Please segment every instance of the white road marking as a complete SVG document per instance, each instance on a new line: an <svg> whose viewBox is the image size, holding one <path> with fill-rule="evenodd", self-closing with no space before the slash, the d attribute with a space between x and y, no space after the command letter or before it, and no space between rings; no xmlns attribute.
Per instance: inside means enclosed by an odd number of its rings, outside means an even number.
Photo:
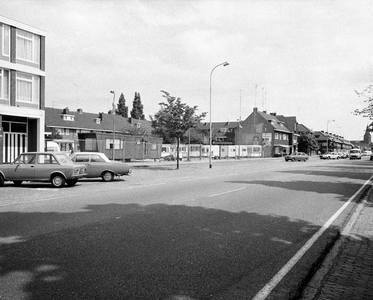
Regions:
<svg viewBox="0 0 373 300"><path fill-rule="evenodd" d="M227 191L220 193L215 194L208 196L209 198L212 197L218 196L234 192L246 189L246 187L241 188Z"/></svg>
<svg viewBox="0 0 373 300"><path fill-rule="evenodd" d="M256 295L252 300L263 300L267 298L270 293L285 276L303 256L320 237L330 226L345 209L352 201L369 183L373 179L373 174L364 184L338 211L317 231L306 243L280 270Z"/></svg>

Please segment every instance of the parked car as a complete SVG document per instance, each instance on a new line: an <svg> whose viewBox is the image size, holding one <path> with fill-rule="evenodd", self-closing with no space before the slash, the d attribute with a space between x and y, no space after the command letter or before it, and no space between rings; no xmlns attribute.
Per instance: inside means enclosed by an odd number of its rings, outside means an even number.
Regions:
<svg viewBox="0 0 373 300"><path fill-rule="evenodd" d="M0 164L0 186L3 186L5 181L13 181L16 186L21 185L23 181L47 181L51 182L52 186L58 188L62 187L66 184L70 186L74 186L80 178L86 176L86 165L82 165L74 164L66 154L62 152L29 152L19 155L11 164Z"/></svg>
<svg viewBox="0 0 373 300"><path fill-rule="evenodd" d="M309 157L306 153L302 152L294 152L294 153L287 155L285 155L285 161L302 161L306 162L307 161Z"/></svg>
<svg viewBox="0 0 373 300"><path fill-rule="evenodd" d="M71 160L75 163L81 164L85 164L87 168L87 178L96 178L101 177L103 181L108 182L113 180L114 176L118 176L129 175L132 170L128 164L121 162L110 161L104 153L96 152L76 152L71 155Z"/></svg>
<svg viewBox="0 0 373 300"><path fill-rule="evenodd" d="M367 150L362 152L362 156L370 156L372 153L372 151Z"/></svg>
<svg viewBox="0 0 373 300"><path fill-rule="evenodd" d="M361 159L362 155L361 150L359 149L351 149L349 152L349 157L350 161L352 159Z"/></svg>
<svg viewBox="0 0 373 300"><path fill-rule="evenodd" d="M176 153L165 152L161 152L161 158L159 159L166 161L175 161L176 159ZM183 157L183 155L180 151L179 153L179 161L182 161Z"/></svg>
<svg viewBox="0 0 373 300"><path fill-rule="evenodd" d="M336 152L327 152L329 153L325 153L321 155L321 159L339 159L340 157L338 153Z"/></svg>
<svg viewBox="0 0 373 300"><path fill-rule="evenodd" d="M338 152L338 155L341 156L339 157L343 159L348 158L348 154L344 152Z"/></svg>

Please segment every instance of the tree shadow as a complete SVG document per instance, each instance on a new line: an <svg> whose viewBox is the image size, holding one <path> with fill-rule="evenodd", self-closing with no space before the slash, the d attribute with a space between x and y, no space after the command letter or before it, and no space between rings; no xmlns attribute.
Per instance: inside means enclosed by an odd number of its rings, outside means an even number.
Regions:
<svg viewBox="0 0 373 300"><path fill-rule="evenodd" d="M245 299L253 297L272 276L274 270L279 270L320 227L298 220L291 220L286 217L243 212L235 213L208 208L158 204L143 206L136 204L87 205L82 211L72 213L6 212L0 213L0 275L2 299L26 299L30 300L67 299L165 299L171 300L186 299ZM286 292L293 295L298 291L300 282L305 278L316 263L315 259L338 235L337 228L330 228L325 234L322 246L315 249L288 281L294 286Z"/></svg>

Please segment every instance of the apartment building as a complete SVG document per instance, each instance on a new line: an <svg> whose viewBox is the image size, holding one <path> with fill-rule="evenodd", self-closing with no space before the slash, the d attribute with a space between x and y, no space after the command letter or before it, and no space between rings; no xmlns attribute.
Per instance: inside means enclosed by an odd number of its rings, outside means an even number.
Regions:
<svg viewBox="0 0 373 300"><path fill-rule="evenodd" d="M41 30L4 17L0 15L0 163L10 162L19 154L26 151L38 151L44 149L44 137L45 117L44 113L45 99L45 32Z"/></svg>

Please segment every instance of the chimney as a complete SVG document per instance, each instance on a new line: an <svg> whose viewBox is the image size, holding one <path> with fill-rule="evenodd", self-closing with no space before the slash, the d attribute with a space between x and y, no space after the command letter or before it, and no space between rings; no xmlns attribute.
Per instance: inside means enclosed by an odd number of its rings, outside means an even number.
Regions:
<svg viewBox="0 0 373 300"><path fill-rule="evenodd" d="M67 107L65 108L64 108L62 113L65 114L69 114L69 108Z"/></svg>
<svg viewBox="0 0 373 300"><path fill-rule="evenodd" d="M83 114L83 110L80 108L78 108L77 111L79 114Z"/></svg>
<svg viewBox="0 0 373 300"><path fill-rule="evenodd" d="M256 112L258 111L258 108L256 107L254 107L253 111Z"/></svg>
<svg viewBox="0 0 373 300"><path fill-rule="evenodd" d="M99 118L102 122L103 118L103 112L100 112L99 114Z"/></svg>

